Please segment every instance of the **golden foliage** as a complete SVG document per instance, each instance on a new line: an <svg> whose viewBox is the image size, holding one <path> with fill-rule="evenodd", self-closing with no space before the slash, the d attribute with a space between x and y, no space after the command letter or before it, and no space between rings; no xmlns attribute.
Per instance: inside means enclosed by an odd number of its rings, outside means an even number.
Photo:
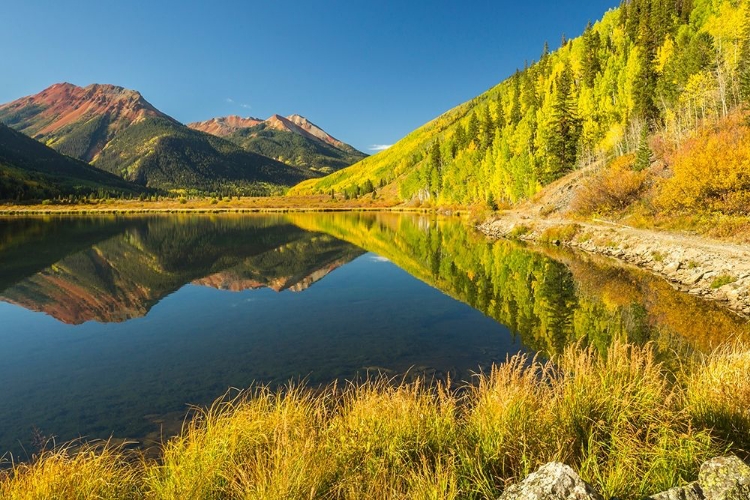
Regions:
<svg viewBox="0 0 750 500"><path fill-rule="evenodd" d="M737 114L712 127L701 130L683 144L674 155L671 160L673 176L663 184L657 199L657 205L666 210L674 212L685 211L708 211L739 215L750 213L750 129L743 123L741 115Z"/></svg>
<svg viewBox="0 0 750 500"><path fill-rule="evenodd" d="M646 171L637 172L632 169L635 158L635 154L628 154L617 158L606 168L593 175L583 183L571 203L573 211L582 215L588 215L596 213L607 213L622 210L638 199L645 187L648 174Z"/></svg>

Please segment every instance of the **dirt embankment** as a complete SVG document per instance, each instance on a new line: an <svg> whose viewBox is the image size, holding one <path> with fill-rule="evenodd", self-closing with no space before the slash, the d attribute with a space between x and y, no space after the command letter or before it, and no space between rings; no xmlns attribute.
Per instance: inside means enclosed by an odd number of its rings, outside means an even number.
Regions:
<svg viewBox="0 0 750 500"><path fill-rule="evenodd" d="M489 236L496 238L512 238L567 246L585 251L609 256L652 272L665 278L676 288L695 295L722 302L730 309L746 317L750 317L750 247L712 240L698 236L639 229L606 222L574 222L568 219L533 216L523 211L508 211L479 225L478 229Z"/></svg>

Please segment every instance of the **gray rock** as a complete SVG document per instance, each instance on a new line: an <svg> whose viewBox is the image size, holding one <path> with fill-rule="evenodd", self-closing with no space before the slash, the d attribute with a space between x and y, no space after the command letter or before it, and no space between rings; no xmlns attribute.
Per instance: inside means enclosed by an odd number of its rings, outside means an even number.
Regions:
<svg viewBox="0 0 750 500"><path fill-rule="evenodd" d="M733 456L715 458L703 464L700 469L698 481L704 494L705 500L750 500L750 467L737 457Z"/></svg>
<svg viewBox="0 0 750 500"><path fill-rule="evenodd" d="M699 271L692 276L687 278L685 281L686 284L696 284L704 278L705 273Z"/></svg>
<svg viewBox="0 0 750 500"><path fill-rule="evenodd" d="M676 487L661 493L648 497L647 500L704 500L701 488L696 481L683 487Z"/></svg>
<svg viewBox="0 0 750 500"><path fill-rule="evenodd" d="M676 272L681 269L682 265L682 263L678 261L670 263L669 264L665 266L664 271L666 273L672 273Z"/></svg>
<svg viewBox="0 0 750 500"><path fill-rule="evenodd" d="M511 486L504 491L499 500L603 500L601 496L594 491L591 486L582 480L573 469L561 463L552 462L541 467L521 482Z"/></svg>

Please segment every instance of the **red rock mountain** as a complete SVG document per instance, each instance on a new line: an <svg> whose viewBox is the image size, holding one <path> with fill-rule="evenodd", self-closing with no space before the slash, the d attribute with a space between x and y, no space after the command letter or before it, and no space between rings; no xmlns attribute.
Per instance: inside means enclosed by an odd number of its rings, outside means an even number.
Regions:
<svg viewBox="0 0 750 500"><path fill-rule="evenodd" d="M85 87L81 87L68 83L58 83L34 95L28 96L0 106L0 119L8 125L53 147L69 139L72 132L78 127L90 129L86 135L96 135L96 140L90 141L82 155L74 155L85 161L92 161L105 146L107 142L115 133L151 117L158 117L173 120L146 101L139 92L108 84L93 84ZM64 153L69 153L63 148Z"/></svg>
<svg viewBox="0 0 750 500"><path fill-rule="evenodd" d="M270 129L295 133L308 138L320 140L337 148L344 148L349 146L335 138L301 115L293 114L286 117L275 114L265 120L252 117L243 118L235 115L213 118L205 121L190 123L187 127L222 137L227 137L242 129L251 128L263 123Z"/></svg>
<svg viewBox="0 0 750 500"><path fill-rule="evenodd" d="M251 117L245 118L234 116L215 118L210 120L188 124L189 128L209 133L228 140L247 151L258 153L288 164L306 168L323 173L329 173L349 166L363 159L366 155L347 144L335 138L304 117L294 114L286 117L276 114L263 121Z"/></svg>
<svg viewBox="0 0 750 500"><path fill-rule="evenodd" d="M262 119L251 117L244 118L236 115L230 115L230 116L214 118L204 121L187 124L190 128L221 137L226 137L241 129L253 127L263 122Z"/></svg>

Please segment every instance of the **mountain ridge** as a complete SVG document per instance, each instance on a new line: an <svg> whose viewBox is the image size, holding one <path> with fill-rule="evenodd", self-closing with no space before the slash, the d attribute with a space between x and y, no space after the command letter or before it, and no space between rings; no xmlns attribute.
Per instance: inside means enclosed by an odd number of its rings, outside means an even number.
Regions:
<svg viewBox="0 0 750 500"><path fill-rule="evenodd" d="M246 150L258 153L292 165L305 166L313 170L328 173L342 169L368 156L334 137L308 119L298 114L283 116L279 114L274 114L264 120L252 117L245 118L234 115L213 118L200 122L194 122L187 125L191 129L203 131L223 138Z"/></svg>
<svg viewBox="0 0 750 500"><path fill-rule="evenodd" d="M195 189L205 191L223 190L237 194L266 194L277 186L289 186L318 174L295 165L288 165L253 151L246 151L234 144L219 137L190 129L151 105L139 92L108 84L93 84L81 87L68 83L58 83L40 92L0 106L0 121L42 142L64 154L90 163L95 167L144 186L165 189Z"/></svg>

